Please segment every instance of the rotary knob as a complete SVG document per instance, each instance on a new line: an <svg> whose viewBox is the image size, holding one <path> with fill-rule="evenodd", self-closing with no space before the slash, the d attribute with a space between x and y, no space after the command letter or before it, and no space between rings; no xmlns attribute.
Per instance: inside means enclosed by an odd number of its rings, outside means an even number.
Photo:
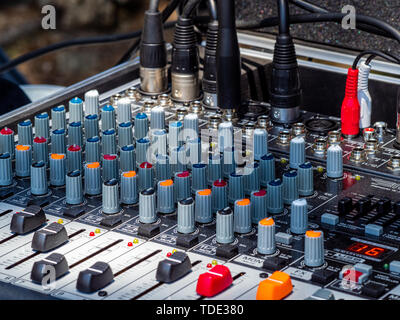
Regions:
<svg viewBox="0 0 400 320"><path fill-rule="evenodd" d="M37 162L36 162L31 165L31 194L37 196L39 196L47 194L48 190L47 177L46 170L46 166L45 162L41 161Z"/></svg>
<svg viewBox="0 0 400 320"><path fill-rule="evenodd" d="M118 156L114 154L105 154L103 157L103 163L102 161L103 171L103 181L107 181L113 179L119 179L118 157Z"/></svg>
<svg viewBox="0 0 400 320"><path fill-rule="evenodd" d="M293 170L289 170L291 171L285 173L283 176L283 200L285 204L290 204L295 200L299 198L298 183L298 176L297 171Z"/></svg>
<svg viewBox="0 0 400 320"><path fill-rule="evenodd" d="M132 126L131 122L126 122L124 123L120 123L118 127L118 145L121 147L128 145L132 145L133 143L133 133Z"/></svg>
<svg viewBox="0 0 400 320"><path fill-rule="evenodd" d="M175 174L175 180L176 195L177 201L181 201L191 196L190 187L190 174L187 170L183 172L179 172Z"/></svg>
<svg viewBox="0 0 400 320"><path fill-rule="evenodd" d="M69 101L69 121L70 123L75 122L82 122L83 120L83 102L80 98L76 97Z"/></svg>
<svg viewBox="0 0 400 320"><path fill-rule="evenodd" d="M134 171L136 167L135 150L133 145L124 145L120 150L120 168L122 172L133 171Z"/></svg>
<svg viewBox="0 0 400 320"><path fill-rule="evenodd" d="M254 131L253 138L253 142L254 144L253 149L254 159L259 161L260 160L262 156L266 155L268 152L268 132L264 129L255 129Z"/></svg>
<svg viewBox="0 0 400 320"><path fill-rule="evenodd" d="M26 120L19 123L18 124L18 143L21 145L27 145L32 146L33 144L33 128L32 123L30 120Z"/></svg>
<svg viewBox="0 0 400 320"><path fill-rule="evenodd" d="M142 138L136 141L136 156L137 166L145 162L147 162L147 156L148 150L150 146L150 141L146 138Z"/></svg>
<svg viewBox="0 0 400 320"><path fill-rule="evenodd" d="M85 166L85 192L86 194L91 196L100 195L102 192L101 170L100 163L98 162L93 162L91 163L86 163Z"/></svg>
<svg viewBox="0 0 400 320"><path fill-rule="evenodd" d="M327 155L327 176L330 178L341 178L343 175L343 152L342 148L338 145L332 145L328 148Z"/></svg>
<svg viewBox="0 0 400 320"><path fill-rule="evenodd" d="M225 181L221 179L214 181L214 182L212 186L212 212L216 212L225 208L228 206L227 189L227 185L226 181Z"/></svg>
<svg viewBox="0 0 400 320"><path fill-rule="evenodd" d="M278 214L283 212L284 209L282 193L283 187L282 182L280 179L277 179L273 180L268 183L267 202L267 209L268 213L274 214Z"/></svg>
<svg viewBox="0 0 400 320"><path fill-rule="evenodd" d="M290 159L289 164L290 162L290 168L295 169L296 169L302 164L305 162L305 141L303 137L299 136L297 136L290 141Z"/></svg>
<svg viewBox="0 0 400 320"><path fill-rule="evenodd" d="M66 155L64 154L51 154L50 157L50 184L57 187L64 186L66 183Z"/></svg>
<svg viewBox="0 0 400 320"><path fill-rule="evenodd" d="M0 132L0 149L2 153L9 153L12 159L15 155L15 146L14 131L8 128L3 128Z"/></svg>
<svg viewBox="0 0 400 320"><path fill-rule="evenodd" d="M148 189L141 191L139 195L139 220L141 223L148 224L153 223L157 220L156 207L156 203L155 190L152 188L148 188Z"/></svg>
<svg viewBox="0 0 400 320"><path fill-rule="evenodd" d="M175 204L174 185L173 180L163 180L165 181L160 181L158 184L157 207L158 211L162 213L167 214L171 213L175 211Z"/></svg>
<svg viewBox="0 0 400 320"><path fill-rule="evenodd" d="M65 129L57 129L51 132L51 151L52 153L61 154L65 154L66 152L66 136Z"/></svg>
<svg viewBox="0 0 400 320"><path fill-rule="evenodd" d="M134 133L136 140L142 139L146 137L148 133L148 126L149 126L148 122L148 118L146 114L144 113L139 113L135 116L134 127Z"/></svg>
<svg viewBox="0 0 400 320"><path fill-rule="evenodd" d="M66 203L72 205L77 205L82 203L83 201L82 179L81 172L78 170L74 170L76 171L69 172L66 177Z"/></svg>
<svg viewBox="0 0 400 320"><path fill-rule="evenodd" d="M207 186L206 172L207 168L205 164L204 164L198 163L200 164L194 164L192 170L192 192L196 194L196 191L205 189Z"/></svg>
<svg viewBox="0 0 400 320"><path fill-rule="evenodd" d="M222 179L222 175L221 156L218 154L214 154L209 156L208 167L208 181L209 185L212 185L214 181L221 179Z"/></svg>
<svg viewBox="0 0 400 320"><path fill-rule="evenodd" d="M36 137L33 142L33 157L36 162L43 161L47 166L48 162L48 142L46 138L44 137Z"/></svg>
<svg viewBox="0 0 400 320"><path fill-rule="evenodd" d="M124 204L129 205L136 204L139 200L138 196L137 181L137 175L135 171L130 171L126 172L121 173L121 202Z"/></svg>
<svg viewBox="0 0 400 320"><path fill-rule="evenodd" d="M101 110L101 124L102 124L101 128L103 132L111 129L115 129L116 127L116 118L115 111L114 107L110 105L105 105Z"/></svg>
<svg viewBox="0 0 400 320"><path fill-rule="evenodd" d="M195 204L195 220L200 223L208 223L212 221L213 220L212 205L212 190L210 189L206 189L202 190L198 190L196 193Z"/></svg>
<svg viewBox="0 0 400 320"><path fill-rule="evenodd" d="M131 100L128 98L123 98L117 101L117 119L119 123L121 123L130 122L132 118L131 104Z"/></svg>
<svg viewBox="0 0 400 320"><path fill-rule="evenodd" d="M52 123L52 127L53 131L56 130L63 129L65 130L67 128L66 123L66 111L64 106L62 105L52 108L51 113Z"/></svg>
<svg viewBox="0 0 400 320"><path fill-rule="evenodd" d="M26 177L30 176L31 165L32 159L32 147L29 145L17 145L16 148L16 153L15 172L17 177Z"/></svg>
<svg viewBox="0 0 400 320"><path fill-rule="evenodd" d="M231 148L233 147L233 143L234 133L233 126L231 122L222 122L218 127L218 141L219 151L222 152L227 148Z"/></svg>
<svg viewBox="0 0 400 320"><path fill-rule="evenodd" d="M182 137L183 123L180 121L171 121L169 124L169 148L171 149L179 147L183 145Z"/></svg>
<svg viewBox="0 0 400 320"><path fill-rule="evenodd" d="M184 117L184 137L186 137L186 140L191 140L200 138L199 137L199 120L197 114L191 113Z"/></svg>
<svg viewBox="0 0 400 320"><path fill-rule="evenodd" d="M260 184L264 187L266 187L270 181L275 180L275 161L274 156L270 153L262 156L260 162Z"/></svg>
<svg viewBox="0 0 400 320"><path fill-rule="evenodd" d="M151 116L150 114L151 119L150 126L152 130L159 129L164 129L165 127L165 112L163 107L159 106L158 107L154 107L151 111Z"/></svg>
<svg viewBox="0 0 400 320"><path fill-rule="evenodd" d="M117 179L112 179L103 183L102 194L103 204L102 209L103 213L108 214L115 214L119 212L120 210L119 198L118 181Z"/></svg>
<svg viewBox="0 0 400 320"><path fill-rule="evenodd" d="M201 161L201 142L200 138L198 138L194 139L188 140L186 145L189 153L189 164L192 168L195 165L200 163Z"/></svg>
<svg viewBox="0 0 400 320"><path fill-rule="evenodd" d="M35 116L34 120L35 126L35 136L38 137L43 137L47 139L49 138L49 117L47 113L45 112Z"/></svg>
<svg viewBox="0 0 400 320"><path fill-rule="evenodd" d="M251 199L250 197L251 205L251 211L252 223L256 224L267 216L267 192L264 190L261 190L257 191L253 191L251 194Z"/></svg>
<svg viewBox="0 0 400 320"><path fill-rule="evenodd" d="M87 92L86 92L84 97L85 103L85 114L88 115L98 115L99 113L99 92L96 90L91 90Z"/></svg>
<svg viewBox="0 0 400 320"><path fill-rule="evenodd" d="M154 173L152 164L148 163L149 162L145 162L139 165L139 191L142 191L149 188L153 188L154 186Z"/></svg>
<svg viewBox="0 0 400 320"><path fill-rule="evenodd" d="M223 175L225 178L229 178L231 173L234 173L236 169L235 154L236 152L234 148L225 148L223 154L223 165L222 169L223 171Z"/></svg>
<svg viewBox="0 0 400 320"><path fill-rule="evenodd" d="M86 137L89 137L98 136L99 132L99 119L98 115L94 114L90 115L88 115L86 116L84 121L85 133Z"/></svg>
<svg viewBox="0 0 400 320"><path fill-rule="evenodd" d="M86 142L86 151L85 149L86 162L90 163L91 162L100 162L100 138L97 136L89 138L88 138Z"/></svg>
<svg viewBox="0 0 400 320"><path fill-rule="evenodd" d="M260 221L259 221L258 225L257 244L257 251L261 254L265 255L269 255L275 253L276 249L275 238L275 223L273 219L269 217L270 218L265 218Z"/></svg>
<svg viewBox="0 0 400 320"><path fill-rule="evenodd" d="M249 233L251 230L251 224L252 226L251 217L251 203L249 199L243 199L235 201L234 210L234 231L241 234Z"/></svg>
<svg viewBox="0 0 400 320"><path fill-rule="evenodd" d="M313 170L312 164L309 161L300 165L297 172L298 172L298 183L299 183L298 187L299 195L304 196L309 196L313 194L314 192Z"/></svg>
<svg viewBox="0 0 400 320"><path fill-rule="evenodd" d="M311 230L306 232L305 237L305 252L304 261L306 266L311 267L318 267L324 264L324 236L322 231L313 231Z"/></svg>
<svg viewBox="0 0 400 320"><path fill-rule="evenodd" d="M298 200L293 201L291 205L291 211L290 228L292 233L297 234L303 234L307 231L308 225L308 214L307 201L304 199L296 199Z"/></svg>
<svg viewBox="0 0 400 320"><path fill-rule="evenodd" d="M185 146L179 146L181 147L177 147L170 150L171 162L171 168L173 172L173 173L186 171L187 167L187 162L186 151Z"/></svg>
<svg viewBox="0 0 400 320"><path fill-rule="evenodd" d="M180 233L186 234L191 233L195 231L195 221L194 202L193 198L190 197L185 199L178 202L177 217L177 231Z"/></svg>
<svg viewBox="0 0 400 320"><path fill-rule="evenodd" d="M82 150L80 146L76 145L72 145L68 147L67 152L67 170L69 171L73 171L77 170L81 171L82 167Z"/></svg>
<svg viewBox="0 0 400 320"><path fill-rule="evenodd" d="M216 240L218 243L225 244L232 243L234 240L234 228L233 230L234 222L234 217L232 209L228 207L218 211L216 215Z"/></svg>
<svg viewBox="0 0 400 320"><path fill-rule="evenodd" d="M116 154L117 152L116 133L115 129L109 129L105 131L104 131L102 135L102 150L103 154Z"/></svg>
<svg viewBox="0 0 400 320"><path fill-rule="evenodd" d="M260 181L259 164L255 162L256 163L248 164L244 169L244 175L245 189L245 193L250 195L252 191L256 191L260 189Z"/></svg>
<svg viewBox="0 0 400 320"><path fill-rule="evenodd" d="M155 164L156 170L155 168L156 174L156 180L158 181L167 180L171 178L171 170L170 166L169 157L166 155L160 155L160 154L156 156L156 166Z"/></svg>
<svg viewBox="0 0 400 320"><path fill-rule="evenodd" d="M11 185L13 181L12 165L12 161L11 156L9 153L2 153L4 154L0 154L0 186L2 187Z"/></svg>
<svg viewBox="0 0 400 320"><path fill-rule="evenodd" d="M229 189L228 198L229 203L234 203L236 200L243 199L245 194L244 191L244 182L243 175L234 173L231 173L229 179L229 184L228 191Z"/></svg>
<svg viewBox="0 0 400 320"><path fill-rule="evenodd" d="M83 136L82 123L80 122L73 122L69 124L68 129L68 145L76 145L83 146Z"/></svg>

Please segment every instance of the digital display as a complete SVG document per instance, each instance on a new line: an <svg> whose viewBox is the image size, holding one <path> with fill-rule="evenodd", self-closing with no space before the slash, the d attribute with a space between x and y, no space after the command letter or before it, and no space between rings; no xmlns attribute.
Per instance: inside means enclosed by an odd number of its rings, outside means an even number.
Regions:
<svg viewBox="0 0 400 320"><path fill-rule="evenodd" d="M391 250L371 245L364 243L359 242L355 242L346 249L346 250L363 255L372 257L377 258L381 257L383 255L389 251Z"/></svg>

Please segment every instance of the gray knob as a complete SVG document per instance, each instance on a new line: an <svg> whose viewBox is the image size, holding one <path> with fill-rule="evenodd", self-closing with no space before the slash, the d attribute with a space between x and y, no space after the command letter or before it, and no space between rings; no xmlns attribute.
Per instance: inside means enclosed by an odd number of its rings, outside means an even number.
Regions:
<svg viewBox="0 0 400 320"><path fill-rule="evenodd" d="M327 176L330 178L341 178L343 175L343 153L342 148L338 145L332 145L328 148L327 155Z"/></svg>
<svg viewBox="0 0 400 320"><path fill-rule="evenodd" d="M160 181L158 184L157 205L158 212L162 213L167 214L171 213L175 211L175 202L174 185L173 180L163 180L165 181Z"/></svg>
<svg viewBox="0 0 400 320"><path fill-rule="evenodd" d="M57 187L64 186L66 183L66 155L64 154L58 154L54 153L50 155L50 184Z"/></svg>
<svg viewBox="0 0 400 320"><path fill-rule="evenodd" d="M189 163L190 167L192 167L196 164L200 163L201 161L201 142L200 138L198 138L196 139L188 140L187 143L187 147L189 154Z"/></svg>
<svg viewBox="0 0 400 320"><path fill-rule="evenodd" d="M155 191L152 187L141 192L140 191L139 200L139 221L142 223L148 224L153 223L157 220L156 207L156 202Z"/></svg>
<svg viewBox="0 0 400 320"><path fill-rule="evenodd" d="M184 118L184 134L185 140L189 140L198 139L199 137L199 120L197 114L191 113L187 114Z"/></svg>
<svg viewBox="0 0 400 320"><path fill-rule="evenodd" d="M148 118L146 114L144 113L138 113L135 117L134 128L135 138L138 140L146 137L148 133L148 126L149 128Z"/></svg>
<svg viewBox="0 0 400 320"><path fill-rule="evenodd" d="M191 233L195 231L195 219L194 202L193 198L190 197L185 199L178 202L177 217L177 231L180 233L186 234Z"/></svg>
<svg viewBox="0 0 400 320"><path fill-rule="evenodd" d="M261 157L267 154L268 154L268 132L264 129L254 129L253 142L254 145L253 148L254 159L260 161Z"/></svg>
<svg viewBox="0 0 400 320"><path fill-rule="evenodd" d="M232 149L234 144L233 143L234 139L233 141L234 135L233 126L231 122L224 122L220 124L219 123L218 132L218 141L219 151L223 153L225 149Z"/></svg>
<svg viewBox="0 0 400 320"><path fill-rule="evenodd" d="M118 145L121 147L128 145L132 145L133 143L133 128L131 122L128 122L124 123L120 123L118 127Z"/></svg>
<svg viewBox="0 0 400 320"><path fill-rule="evenodd" d="M186 164L187 166L186 150L184 146L179 146L181 147L177 147L170 150L170 156L171 156L170 160L171 168L173 173L186 171L187 167Z"/></svg>
<svg viewBox="0 0 400 320"><path fill-rule="evenodd" d="M280 179L277 179L273 180L268 183L267 202L267 212L273 214L278 214L283 212L284 208L282 193L283 185L282 186L282 181Z"/></svg>
<svg viewBox="0 0 400 320"><path fill-rule="evenodd" d="M233 228L234 222L234 217L232 209L228 207L218 211L216 215L216 240L218 243L225 244L232 243L234 240L234 232Z"/></svg>
<svg viewBox="0 0 400 320"><path fill-rule="evenodd" d="M139 165L139 191L142 191L149 188L153 188L154 186L154 172L152 164L148 163L149 162L145 162Z"/></svg>
<svg viewBox="0 0 400 320"><path fill-rule="evenodd" d="M82 123L80 122L73 122L69 124L68 129L68 145L77 145L82 147L83 145L83 136Z"/></svg>
<svg viewBox="0 0 400 320"><path fill-rule="evenodd" d="M171 178L171 168L170 170L169 156L160 154L156 156L156 166L155 164L156 170L156 180L159 181L167 180Z"/></svg>
<svg viewBox="0 0 400 320"><path fill-rule="evenodd" d="M163 155L167 154L167 134L165 130L155 129L152 133L152 142L151 151L152 157L155 159L156 154L163 154Z"/></svg>
<svg viewBox="0 0 400 320"><path fill-rule="evenodd" d="M130 171L126 172L121 173L121 202L124 204L129 205L136 204L139 200L138 196L137 181L137 176L135 171Z"/></svg>
<svg viewBox="0 0 400 320"><path fill-rule="evenodd" d="M12 165L12 161L11 156L9 153L2 153L4 154L0 154L0 186L2 187L11 185L13 181Z"/></svg>
<svg viewBox="0 0 400 320"><path fill-rule="evenodd" d="M80 98L76 97L69 101L69 123L76 122L83 122L83 102Z"/></svg>
<svg viewBox="0 0 400 320"><path fill-rule="evenodd" d="M115 129L116 127L116 119L115 110L113 106L111 105L105 105L101 110L101 128L103 132L111 129Z"/></svg>
<svg viewBox="0 0 400 320"><path fill-rule="evenodd" d="M147 156L148 150L150 146L150 142L149 140L145 138L142 138L136 141L136 160L138 165L139 165L144 162L147 162Z"/></svg>
<svg viewBox="0 0 400 320"><path fill-rule="evenodd" d="M47 178L46 169L46 165L44 161L39 161L41 162L36 162L31 165L31 194L37 196L43 195L47 194L48 190Z"/></svg>
<svg viewBox="0 0 400 320"><path fill-rule="evenodd" d="M174 178L175 176L174 182L175 180L176 195L177 201L179 201L187 198L190 197L191 193L190 188L190 179L191 177L189 172L187 171L183 171L185 172L181 172L175 173Z"/></svg>
<svg viewBox="0 0 400 320"><path fill-rule="evenodd" d="M119 197L118 180L116 179L112 179L103 183L102 198L103 204L102 209L103 213L108 214L115 214L119 212L120 210Z"/></svg>
<svg viewBox="0 0 400 320"><path fill-rule="evenodd" d="M120 123L131 122L132 118L131 104L131 100L128 98L123 98L117 101L117 117L118 123Z"/></svg>
<svg viewBox="0 0 400 320"><path fill-rule="evenodd" d="M182 146L183 144L182 138L183 139L182 133L183 127L183 123L180 121L171 121L169 124L169 148L171 149Z"/></svg>
<svg viewBox="0 0 400 320"><path fill-rule="evenodd" d="M43 161L47 166L48 162L48 140L44 137L36 137L33 142L33 157L36 162Z"/></svg>
<svg viewBox="0 0 400 320"><path fill-rule="evenodd" d="M68 147L67 152L67 170L68 172L77 170L82 171L82 150L80 146L78 145L72 145Z"/></svg>
<svg viewBox="0 0 400 320"><path fill-rule="evenodd" d="M45 137L47 140L49 137L49 117L47 113L45 112L35 116L34 120L35 122L35 136L38 137Z"/></svg>
<svg viewBox="0 0 400 320"><path fill-rule="evenodd" d="M196 191L206 189L207 187L207 183L206 174L207 166L204 164L198 163L200 164L194 164L192 170L192 193L196 193Z"/></svg>
<svg viewBox="0 0 400 320"><path fill-rule="evenodd" d="M252 223L251 218L251 203L249 199L242 199L235 201L234 210L234 231L241 234L248 233L251 231L251 227Z"/></svg>
<svg viewBox="0 0 400 320"><path fill-rule="evenodd" d="M291 170L283 174L283 200L285 204L290 204L295 200L299 198L298 185L298 176L297 171L293 170Z"/></svg>
<svg viewBox="0 0 400 320"><path fill-rule="evenodd" d="M275 223L273 219L269 217L270 218L265 218L258 223L257 246L257 250L260 254L269 255L275 253L276 249L275 240Z"/></svg>
<svg viewBox="0 0 400 320"><path fill-rule="evenodd" d="M65 154L66 152L66 136L65 129L57 129L52 131L51 136L51 151L52 153L56 153Z"/></svg>
<svg viewBox="0 0 400 320"><path fill-rule="evenodd" d="M308 227L308 214L307 201L304 199L297 199L292 202L291 207L291 215L290 224L291 232L295 234L303 234L307 231Z"/></svg>
<svg viewBox="0 0 400 320"><path fill-rule="evenodd" d="M89 138L88 138L86 142L86 150L85 154L86 158L86 162L90 163L91 162L100 162L100 138L97 136Z"/></svg>
<svg viewBox="0 0 400 320"><path fill-rule="evenodd" d="M150 125L151 129L155 130L156 129L165 129L165 112L163 107L159 106L157 107L152 108L151 113L151 120Z"/></svg>
<svg viewBox="0 0 400 320"><path fill-rule="evenodd" d="M234 173L231 173L229 179L229 184L228 191L229 191L228 195L228 199L229 203L233 203L237 200L243 199L245 194L244 191L244 180L243 175Z"/></svg>
<svg viewBox="0 0 400 320"><path fill-rule="evenodd" d="M120 150L120 168L122 172L134 171L136 167L135 150L133 145L124 145Z"/></svg>
<svg viewBox="0 0 400 320"><path fill-rule="evenodd" d="M64 106L62 105L56 107L51 110L52 126L52 130L66 129L67 128L66 123L66 111Z"/></svg>
<svg viewBox="0 0 400 320"><path fill-rule="evenodd" d="M72 205L77 205L82 203L83 201L82 179L81 172L78 170L70 172L69 172L66 177L66 203Z"/></svg>
<svg viewBox="0 0 400 320"><path fill-rule="evenodd" d="M298 189L299 191L299 195L304 196L309 196L313 194L314 192L313 170L312 164L309 161L305 163L301 164L298 169L298 181L299 185Z"/></svg>
<svg viewBox="0 0 400 320"><path fill-rule="evenodd" d="M203 190L199 190L196 192L195 205L195 220L200 223L208 223L212 221L213 220L212 205L212 191L209 189L205 189Z"/></svg>
<svg viewBox="0 0 400 320"><path fill-rule="evenodd" d="M107 181L113 179L119 180L118 156L114 154L107 154L103 156L103 161L102 165L103 169L103 181Z"/></svg>
<svg viewBox="0 0 400 320"><path fill-rule="evenodd" d="M85 130L85 136L87 137L91 137L98 136L99 132L99 119L98 115L94 114L90 115L87 115L85 118L84 124Z"/></svg>
<svg viewBox="0 0 400 320"><path fill-rule="evenodd" d="M15 154L15 146L14 131L6 127L1 130L0 131L0 149L2 153L9 153L12 159L14 158Z"/></svg>
<svg viewBox="0 0 400 320"><path fill-rule="evenodd" d="M102 153L105 154L116 154L117 152L116 133L114 129L109 129L105 131L104 131L102 135Z"/></svg>
<svg viewBox="0 0 400 320"><path fill-rule="evenodd" d="M302 164L305 162L305 141L303 137L299 136L297 136L290 141L290 168L296 169Z"/></svg>
<svg viewBox="0 0 400 320"><path fill-rule="evenodd" d="M90 196L99 195L102 193L101 169L100 163L98 162L94 162L90 163L86 163L85 166L85 193Z"/></svg>
<svg viewBox="0 0 400 320"><path fill-rule="evenodd" d="M256 163L248 164L244 169L244 179L245 193L249 195L254 191L256 191L260 190L260 181L259 164L255 162Z"/></svg>
<svg viewBox="0 0 400 320"><path fill-rule="evenodd" d="M212 186L212 212L216 212L225 208L228 206L227 188L227 184L225 180L219 179L214 182Z"/></svg>
<svg viewBox="0 0 400 320"><path fill-rule="evenodd" d="M230 174L234 172L235 172L236 168L235 154L236 152L234 148L225 148L223 154L223 168L222 166L223 173L223 177L225 178L229 178Z"/></svg>
<svg viewBox="0 0 400 320"><path fill-rule="evenodd" d="M212 185L214 181L221 179L222 179L222 173L221 156L218 154L214 154L209 156L208 167L208 185Z"/></svg>
<svg viewBox="0 0 400 320"><path fill-rule="evenodd" d="M32 146L33 144L33 130L32 123L29 119L19 123L18 126L18 143L21 145L27 145Z"/></svg>
<svg viewBox="0 0 400 320"><path fill-rule="evenodd" d="M307 231L305 235L305 243L304 262L306 266L311 267L318 267L324 264L325 259L324 258L324 236L322 231Z"/></svg>
<svg viewBox="0 0 400 320"><path fill-rule="evenodd" d="M85 101L85 114L88 115L99 115L99 92L96 90L92 90L87 92L86 92L84 97Z"/></svg>
<svg viewBox="0 0 400 320"><path fill-rule="evenodd" d="M252 223L256 224L263 219L268 216L267 211L267 192L264 190L261 190L257 191L253 191L251 194L251 199L250 197L251 205L251 211Z"/></svg>
<svg viewBox="0 0 400 320"><path fill-rule="evenodd" d="M31 165L32 159L32 147L29 145L17 145L16 148L16 155L15 172L17 177L26 177L30 176Z"/></svg>

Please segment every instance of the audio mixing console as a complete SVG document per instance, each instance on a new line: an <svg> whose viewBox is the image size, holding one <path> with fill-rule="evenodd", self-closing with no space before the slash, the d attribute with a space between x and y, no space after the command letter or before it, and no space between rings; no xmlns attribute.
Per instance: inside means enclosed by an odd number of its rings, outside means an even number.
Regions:
<svg viewBox="0 0 400 320"><path fill-rule="evenodd" d="M199 73L199 52L192 20L186 17L194 8L185 9L177 23L172 48L165 45L162 34L161 15L157 10L146 12L139 63L130 61L47 98L4 115L0 119L0 282L5 291L41 299L84 300L339 300L400 300L400 126L395 131L382 121L373 124L367 107L360 115L360 104L366 108L367 98L357 97L358 68L349 69L341 119L311 112L301 106L302 93L294 45L288 32L280 29L273 57L256 56L248 42L242 49L244 62L256 57L270 79L268 103L248 99L242 90L254 80L247 70L241 74L241 63L235 26L233 1L219 0L218 21L210 22L206 45L202 49L204 69ZM362 63L360 80L363 92L368 90L368 65ZM285 21L284 1L278 1L282 28ZM390 86L385 75L370 75L384 84ZM200 3L190 0L187 7ZM246 33L239 36L246 41Z"/></svg>

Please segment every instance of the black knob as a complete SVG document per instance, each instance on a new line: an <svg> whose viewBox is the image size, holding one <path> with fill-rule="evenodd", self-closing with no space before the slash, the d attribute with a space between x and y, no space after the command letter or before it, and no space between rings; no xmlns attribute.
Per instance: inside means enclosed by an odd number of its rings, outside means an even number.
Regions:
<svg viewBox="0 0 400 320"><path fill-rule="evenodd" d="M364 214L368 213L371 209L371 199L368 197L366 197L361 199L356 203L356 207L357 211L361 214Z"/></svg>
<svg viewBox="0 0 400 320"><path fill-rule="evenodd" d="M396 215L400 215L400 201L398 201L394 203L394 205L393 210Z"/></svg>
<svg viewBox="0 0 400 320"><path fill-rule="evenodd" d="M377 210L378 214L386 214L390 212L392 207L391 204L391 202L389 198L383 197L385 198L380 199L377 203Z"/></svg>
<svg viewBox="0 0 400 320"><path fill-rule="evenodd" d="M345 215L349 213L352 210L353 206L352 202L352 198L348 197L343 197L345 198L340 199L338 203L338 211L340 215Z"/></svg>

